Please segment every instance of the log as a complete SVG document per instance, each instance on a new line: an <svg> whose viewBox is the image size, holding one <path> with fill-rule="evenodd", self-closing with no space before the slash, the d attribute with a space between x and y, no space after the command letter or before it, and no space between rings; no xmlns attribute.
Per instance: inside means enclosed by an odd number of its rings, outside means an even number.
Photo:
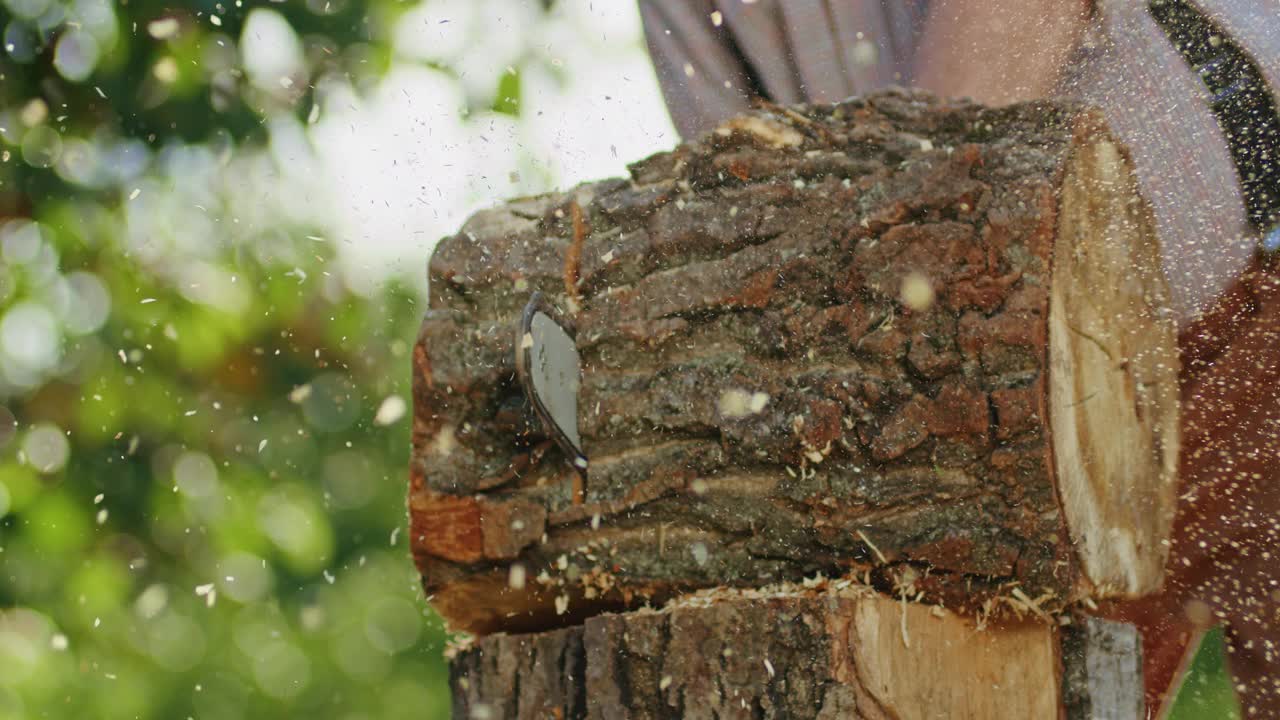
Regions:
<svg viewBox="0 0 1280 720"><path fill-rule="evenodd" d="M835 582L824 590L718 591L686 598L661 610L592 616L585 624L528 635L492 634L457 655L452 664L453 713L456 718L745 718L835 719L840 718L1041 718L1138 720L1144 714L1140 643L1132 626L1090 618L1064 617L1065 625L1029 620L982 627L978 620L933 606L895 600L862 585Z"/></svg>
<svg viewBox="0 0 1280 720"><path fill-rule="evenodd" d="M456 628L477 632L543 630L713 587L749 587L864 571L874 586L972 613L1014 607L1052 613L1084 600L1145 595L1159 588L1168 547L1179 443L1176 339L1150 209L1139 194L1129 157L1094 110L1067 103L1036 102L996 109L896 89L834 105L767 108L729 121L697 141L632 165L631 178L587 184L564 193L517 200L473 216L457 235L441 241L430 262L430 303L414 353L414 418L409 503L413 553L434 606ZM576 417L589 468L578 471L531 417L515 371L517 323L535 290L573 321L582 370Z"/></svg>

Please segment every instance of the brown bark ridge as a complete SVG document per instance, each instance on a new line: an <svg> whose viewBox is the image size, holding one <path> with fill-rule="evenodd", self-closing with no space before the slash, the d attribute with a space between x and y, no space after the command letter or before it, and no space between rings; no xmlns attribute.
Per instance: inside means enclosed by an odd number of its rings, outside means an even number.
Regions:
<svg viewBox="0 0 1280 720"><path fill-rule="evenodd" d="M1178 434L1176 339L1149 209L1137 192L1130 161L1095 111L1071 104L1036 102L995 109L896 89L825 106L770 107L729 121L697 141L634 164L631 179L597 182L555 195L521 199L478 214L438 246L430 262L430 304L414 354L415 410L409 501L412 545L426 591L452 626L476 632L540 630L710 587L749 587L862 570L885 592L909 585L925 599L968 610L1022 605L1053 613L1078 600L1146 595L1160 586L1173 510ZM582 371L577 420L590 469L579 475L530 421L514 372L517 320L535 290L573 318Z"/></svg>
<svg viewBox="0 0 1280 720"><path fill-rule="evenodd" d="M455 656L452 667L453 713L456 718L687 718L896 719L931 718L1142 718L1143 700L1140 647L1132 625L1064 615L1065 624L1026 620L984 627L973 617L886 596L864 586L838 581L818 590L718 591L682 598L662 610L598 615L581 625L528 635L493 634Z"/></svg>

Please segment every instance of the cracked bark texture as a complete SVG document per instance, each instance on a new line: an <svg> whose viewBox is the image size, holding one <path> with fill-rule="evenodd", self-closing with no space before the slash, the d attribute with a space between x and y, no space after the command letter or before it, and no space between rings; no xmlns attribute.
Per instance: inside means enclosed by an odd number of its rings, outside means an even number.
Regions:
<svg viewBox="0 0 1280 720"><path fill-rule="evenodd" d="M599 615L581 625L530 635L492 634L457 656L452 664L453 711L456 718L681 718L834 720L848 718L990 718L995 717L1142 718L1141 652L1132 626L1077 618L1065 627L1034 621L979 628L973 619L937 608L888 598L862 586L839 589L715 594L681 600L662 610Z"/></svg>
<svg viewBox="0 0 1280 720"><path fill-rule="evenodd" d="M415 408L409 501L412 547L427 593L452 626L477 632L541 630L711 587L751 587L863 570L877 587L969 610L1002 606L1015 588L1022 602L1052 613L1085 596L1140 595L1159 586L1173 506L1173 468L1177 453L1176 354L1154 234L1127 160L1096 113L1077 106L1042 102L992 109L908 91L890 91L833 105L772 108L731 120L702 139L632 165L630 179L608 180L483 211L439 244L430 262L430 304L414 354ZM577 418L590 466L581 478L531 423L514 371L517 318L535 289L574 318L583 371ZM1068 310L1095 294L1115 305L1093 315L1125 319L1118 328L1071 309L1049 319L1055 262L1072 280ZM1112 434L1112 422L1139 427L1119 468L1089 455ZM1059 376L1074 378L1050 408L1050 330L1063 336L1055 361ZM1074 444L1055 455L1050 410L1072 423ZM1090 362L1115 383L1081 384ZM1089 415L1089 404L1115 396L1105 417ZM1060 476L1081 485L1065 493Z"/></svg>

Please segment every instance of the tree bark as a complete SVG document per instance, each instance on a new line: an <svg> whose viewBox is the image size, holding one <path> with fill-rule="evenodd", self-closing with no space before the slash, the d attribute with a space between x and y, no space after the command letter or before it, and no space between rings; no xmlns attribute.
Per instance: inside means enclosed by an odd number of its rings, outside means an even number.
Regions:
<svg viewBox="0 0 1280 720"><path fill-rule="evenodd" d="M766 593L718 591L681 600L661 610L595 616L581 625L530 635L492 634L458 655L451 666L455 718L735 718L754 719L935 718L1142 718L1143 698L1140 649L1133 626L1076 616L1067 624L1022 621L984 627L972 618L929 606L888 598L867 587L845 582L814 590L793 588Z"/></svg>
<svg viewBox="0 0 1280 720"><path fill-rule="evenodd" d="M1158 242L1127 157L1095 112L1074 105L1033 103L995 110L894 90L832 106L769 109L732 120L700 140L634 165L631 179L590 184L560 195L519 200L473 217L458 235L442 240L430 263L431 302L415 352L415 425L409 504L414 555L437 608L455 627L479 632L541 630L711 587L753 587L826 573L863 572L877 588L973 612L1057 612L1075 601L1145 595L1160 586L1173 510L1178 445L1177 354ZM583 371L577 421L590 466L583 477L529 424L514 369L517 318L535 289L574 318Z"/></svg>

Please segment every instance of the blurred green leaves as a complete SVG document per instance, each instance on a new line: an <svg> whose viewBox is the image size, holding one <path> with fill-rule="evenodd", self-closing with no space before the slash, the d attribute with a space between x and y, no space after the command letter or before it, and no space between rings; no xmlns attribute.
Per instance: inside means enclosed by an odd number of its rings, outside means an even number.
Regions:
<svg viewBox="0 0 1280 720"><path fill-rule="evenodd" d="M145 0L124 4L108 0L5 0L0 6L4 51L0 55L0 136L19 151L0 165L0 210L21 209L21 198L44 198L118 182L131 168L112 167L111 156L129 152L142 156L168 141L203 142L223 136L230 141L264 140L263 120L285 113L306 121L316 106L316 89L326 77L340 78L361 88L380 76L390 64L389 36L396 17L415 4L392 0L310 0L284 3L198 2L181 5Z"/></svg>
<svg viewBox="0 0 1280 720"><path fill-rule="evenodd" d="M521 78L519 70L515 68L510 68L500 76L494 102L493 111L518 117L520 109L521 87Z"/></svg>
<svg viewBox="0 0 1280 720"><path fill-rule="evenodd" d="M1200 638L1186 673L1171 705L1168 716L1172 720L1234 720L1242 716L1234 689L1232 677L1228 671L1225 635L1223 627L1215 627L1206 631Z"/></svg>
<svg viewBox="0 0 1280 720"><path fill-rule="evenodd" d="M423 602L404 538L404 468L408 447L409 349L421 313L417 293L399 279L356 293L331 269L336 253L320 228L264 189L280 176L272 123L303 127L317 119L326 82L366 89L391 65L394 21L416 3L398 0L162 3L149 0L0 0L0 458L0 718L442 717L447 712L442 627ZM502 112L518 113L519 74L493 78Z"/></svg>
<svg viewBox="0 0 1280 720"><path fill-rule="evenodd" d="M107 240L89 265L117 299L100 328L86 336L59 331L59 357L41 383L8 392L19 430L0 452L0 620L0 653L23 671L0 674L0 716L13 704L12 717L171 717L278 717L308 712L331 716L383 707L382 682L432 693L414 706L444 708L439 628L427 614L398 529L403 523L403 467L408 440L407 419L375 425L375 412L390 398L408 397L408 343L417 321L415 296L392 281L373 299L337 291L318 281L325 258L304 265L240 262L238 278L262 277L234 308L211 308L157 277L140 274ZM329 336L323 323L333 316L358 316L338 339ZM302 267L309 280L274 283L270 277Z"/></svg>

